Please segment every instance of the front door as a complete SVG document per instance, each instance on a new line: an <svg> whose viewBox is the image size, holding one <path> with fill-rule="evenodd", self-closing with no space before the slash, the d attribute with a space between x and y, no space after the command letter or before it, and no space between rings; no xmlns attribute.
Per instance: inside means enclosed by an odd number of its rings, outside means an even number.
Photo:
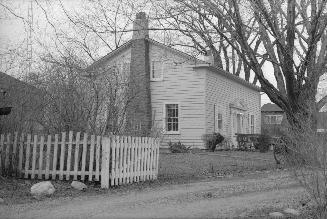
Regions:
<svg viewBox="0 0 327 219"><path fill-rule="evenodd" d="M243 129L242 125L243 123L242 118L242 114L240 113L233 113L232 116L232 141L235 147L236 146L237 146L236 134L239 133L243 133Z"/></svg>

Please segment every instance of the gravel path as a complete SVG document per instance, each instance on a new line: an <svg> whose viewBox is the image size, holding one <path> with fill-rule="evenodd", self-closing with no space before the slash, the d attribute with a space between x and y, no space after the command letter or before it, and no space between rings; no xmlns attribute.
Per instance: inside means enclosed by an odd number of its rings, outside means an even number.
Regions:
<svg viewBox="0 0 327 219"><path fill-rule="evenodd" d="M89 197L81 197L70 200L62 198L55 200L47 200L30 204L7 206L0 206L0 218L168 218L213 218L236 217L258 209L273 208L296 207L298 200L302 198L305 193L303 189L291 178L287 172L281 171L264 177L252 176L245 178L235 178L206 182L201 182L178 185L163 186L156 189L146 189L143 191L136 191L121 195L101 195Z"/></svg>

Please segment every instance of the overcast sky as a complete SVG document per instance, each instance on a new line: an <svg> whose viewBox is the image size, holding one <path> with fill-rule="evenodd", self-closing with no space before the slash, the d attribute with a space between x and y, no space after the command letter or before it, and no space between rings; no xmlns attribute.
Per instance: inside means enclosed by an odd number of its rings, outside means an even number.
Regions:
<svg viewBox="0 0 327 219"><path fill-rule="evenodd" d="M0 51L7 51L8 47L13 46L19 43L26 44L26 39L27 33L25 29L26 27L26 23L24 24L23 20L14 17L7 13L7 14L1 11L0 28ZM34 3L33 9L34 27L37 31L41 32L45 33L53 31L52 28L46 21L43 11ZM3 1L7 4L10 4L14 9L16 14L27 19L27 15L29 0L15 0L13 1ZM55 4L49 4L51 5L44 4L44 0L38 0L44 7L49 7L46 9L50 9L52 18L56 18L58 22L64 21L65 17L61 10L59 6ZM66 0L62 2L64 2L65 6L68 10L78 10L81 5L81 0ZM272 72L271 66L266 66L264 70L267 77L275 85L275 81ZM268 97L263 93L261 100L262 105L270 101Z"/></svg>

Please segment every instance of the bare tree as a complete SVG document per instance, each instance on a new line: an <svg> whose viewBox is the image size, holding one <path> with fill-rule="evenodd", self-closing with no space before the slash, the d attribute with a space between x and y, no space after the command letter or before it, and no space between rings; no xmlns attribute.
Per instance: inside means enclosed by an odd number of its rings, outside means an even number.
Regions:
<svg viewBox="0 0 327 219"><path fill-rule="evenodd" d="M242 50L238 42L230 37L232 46L214 29L216 28L227 35L231 36L232 33L224 26L221 20L215 20L215 25L214 27L204 19L204 17L198 15L196 12L192 11L186 6L182 4L174 4L173 1L153 1L153 4L156 11L154 15L152 15L165 32L165 38L172 39L165 43L171 46L180 46L184 51L186 46L186 48L190 48L197 51L201 54L208 55L208 50L214 56L214 65L227 71L235 75L240 76L242 70L244 70L244 77L246 81L250 81L250 70L238 54L234 47L240 50ZM259 37L258 42L253 40L250 44L255 44L255 50L258 50L260 42L260 38ZM248 23L249 26L256 25L252 18ZM247 31L246 35L247 39L251 37L252 33L251 31ZM257 84L257 77L254 77L252 83ZM182 34L174 37L177 32ZM263 65L264 61L260 63ZM226 6L227 2L224 3Z"/></svg>
<svg viewBox="0 0 327 219"><path fill-rule="evenodd" d="M190 24L199 34L203 34L202 40L209 43L214 51L219 51L220 47L219 40L223 39L238 55L242 60L246 71L250 70L254 73L261 85L262 90L268 95L270 99L284 110L292 128L300 130L305 128L304 124L310 124L314 132L316 125L316 113L327 101L327 97L322 98L319 102L314 101L320 76L326 73L327 53L327 36L326 27L327 23L326 0L299 1L293 0L245 1L241 0L219 1L206 0L194 1L182 1L176 0L171 2L171 7L177 9L168 15L176 21L187 18ZM277 85L275 86L269 81L264 69L263 62L269 63L272 68ZM195 44L200 44L198 38L194 38ZM218 39L212 43L209 41L213 39Z"/></svg>

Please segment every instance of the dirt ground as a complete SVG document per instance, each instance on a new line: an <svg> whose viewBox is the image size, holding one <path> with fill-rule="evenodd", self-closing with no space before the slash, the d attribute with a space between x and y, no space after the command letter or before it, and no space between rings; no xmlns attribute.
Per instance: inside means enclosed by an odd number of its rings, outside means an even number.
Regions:
<svg viewBox="0 0 327 219"><path fill-rule="evenodd" d="M269 212L274 211L280 211L288 207L296 209L301 209L301 203L305 202L308 198L307 194L291 176L287 171L268 171L264 173L250 175L246 177L234 177L209 181L196 182L176 185L163 185L159 187L145 188L139 191L134 190L116 194L108 193L70 198L60 197L56 199L46 199L42 201L22 204L4 205L0 205L0 218L222 218L231 217L242 218L246 217L263 218L268 217Z"/></svg>

